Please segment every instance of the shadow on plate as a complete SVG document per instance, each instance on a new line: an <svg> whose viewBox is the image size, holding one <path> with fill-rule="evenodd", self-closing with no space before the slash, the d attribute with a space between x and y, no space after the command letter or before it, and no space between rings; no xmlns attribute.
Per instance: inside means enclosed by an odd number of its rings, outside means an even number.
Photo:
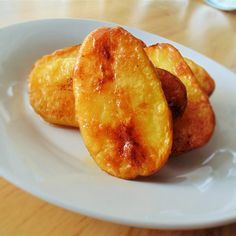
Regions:
<svg viewBox="0 0 236 236"><path fill-rule="evenodd" d="M188 182L195 183L199 183L205 181L210 181L213 179L219 179L236 177L236 152L231 148L227 147L228 142L230 137L228 137L225 133L224 137L217 126L215 132L210 142L206 146L192 151L177 157L171 157L163 168L156 174L152 176L148 177L141 177L136 180L137 181L154 183L165 184L179 184Z"/></svg>

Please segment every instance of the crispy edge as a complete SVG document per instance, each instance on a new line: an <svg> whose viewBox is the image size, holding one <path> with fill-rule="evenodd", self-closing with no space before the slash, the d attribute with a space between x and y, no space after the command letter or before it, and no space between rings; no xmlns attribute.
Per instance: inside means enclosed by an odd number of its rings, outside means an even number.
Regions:
<svg viewBox="0 0 236 236"><path fill-rule="evenodd" d="M199 83L200 86L203 90L209 96L211 96L214 91L215 87L215 83L213 79L205 69L201 66L196 63L192 60L188 58L184 58L185 61L188 65L192 71L196 78Z"/></svg>

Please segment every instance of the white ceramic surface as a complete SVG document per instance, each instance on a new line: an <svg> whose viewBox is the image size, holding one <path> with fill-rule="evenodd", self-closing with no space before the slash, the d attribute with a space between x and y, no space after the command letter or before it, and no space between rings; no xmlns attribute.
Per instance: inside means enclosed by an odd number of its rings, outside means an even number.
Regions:
<svg viewBox="0 0 236 236"><path fill-rule="evenodd" d="M224 67L192 50L163 38L140 30L126 27L125 28L148 44L159 42L171 42L184 54L205 67L216 80L216 90L211 99L217 118L217 125L214 135L208 145L175 159L170 159L166 166L157 174L151 177L130 181L115 178L101 171L95 164L84 146L78 130L55 127L44 122L30 107L27 94L27 76L35 60L41 56L59 48L80 43L91 30L101 26L112 26L116 24L87 20L65 19L52 19L23 23L0 29L0 174L5 178L23 189L56 205L93 217L120 223L150 228L181 229L208 227L231 222L236 220L236 110L236 76Z"/></svg>

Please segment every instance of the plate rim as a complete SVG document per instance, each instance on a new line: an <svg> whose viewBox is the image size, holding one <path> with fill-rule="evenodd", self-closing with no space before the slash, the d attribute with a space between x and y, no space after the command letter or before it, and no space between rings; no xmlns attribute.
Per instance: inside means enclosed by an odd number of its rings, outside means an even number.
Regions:
<svg viewBox="0 0 236 236"><path fill-rule="evenodd" d="M159 229L166 229L170 230L179 229L195 229L210 228L227 224L232 223L236 221L236 213L227 216L215 218L210 218L206 221L202 222L200 221L189 223L190 222L184 223L180 221L169 221L165 223L156 223L140 222L136 219L137 220L130 220L124 219L99 212L92 211L82 207L73 207L69 205L62 202L56 198L45 193L27 183L22 182L15 177L14 175L0 167L0 177L2 177L11 183L28 193L49 203L68 210L90 217L114 223L144 228ZM153 33L138 28L132 27L109 21L105 21L88 18L80 18L67 17L63 18L46 18L30 20L22 21L12 24L7 25L0 27L0 34L2 30L7 30L12 27L15 27L28 24L51 21L51 22L62 21L71 21L78 22L83 21L118 25L132 30L136 30L140 32L147 33L152 35L157 36L172 43L188 50L193 53L205 58L212 63L216 64L223 69L226 70L234 76L236 76L233 71L210 58L202 54L197 51L187 47L179 43Z"/></svg>

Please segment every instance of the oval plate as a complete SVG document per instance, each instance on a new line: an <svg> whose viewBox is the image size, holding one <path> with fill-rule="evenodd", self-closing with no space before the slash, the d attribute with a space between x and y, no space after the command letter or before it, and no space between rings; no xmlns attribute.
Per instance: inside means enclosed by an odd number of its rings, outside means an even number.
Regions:
<svg viewBox="0 0 236 236"><path fill-rule="evenodd" d="M166 166L157 174L151 177L130 181L115 178L101 171L92 160L83 143L78 130L55 127L44 122L30 107L27 92L27 77L36 59L57 49L82 42L86 35L96 28L103 26L113 26L117 24L90 20L68 19L52 19L29 22L14 25L0 29L0 174L6 179L25 190L53 204L93 217L119 223L142 227L166 229L185 229L209 227L231 222L236 219L236 145L235 141L236 127L236 105L235 101L236 77L233 73L217 63L194 51L164 38L136 29L124 27L148 45L160 42L168 42L174 45L181 51L183 55L189 57L206 68L216 81L216 90L211 98L217 119L217 125L214 135L208 145L175 159L170 159Z"/></svg>

